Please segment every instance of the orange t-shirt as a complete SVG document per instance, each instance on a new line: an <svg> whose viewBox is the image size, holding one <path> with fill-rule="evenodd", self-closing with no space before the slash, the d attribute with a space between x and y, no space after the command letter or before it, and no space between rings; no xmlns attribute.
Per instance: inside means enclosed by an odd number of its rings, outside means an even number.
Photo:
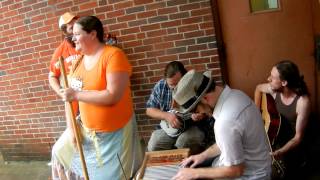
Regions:
<svg viewBox="0 0 320 180"><path fill-rule="evenodd" d="M52 57L50 64L50 75L59 78L61 73L60 70L58 63L58 58L62 56L64 58L64 62L66 70L66 72L68 75L71 69L72 65L72 64L80 55L70 43L65 39L59 46L55 51Z"/></svg>
<svg viewBox="0 0 320 180"><path fill-rule="evenodd" d="M130 76L132 72L131 64L130 65L126 56L123 51L116 47L106 45L100 58L96 65L90 70L86 70L84 66L84 62L82 61L75 70L75 71L70 74L71 78L71 87L77 90L105 90L107 86L106 75L113 72L127 72ZM130 83L128 83L125 90L123 95L119 102L114 105L110 106L104 105L98 105L79 101L81 119L85 126L90 129L100 132L110 132L115 131L125 126L130 119L133 113L133 105L131 96Z"/></svg>
<svg viewBox="0 0 320 180"><path fill-rule="evenodd" d="M50 62L50 69L49 76L53 76L59 79L59 82L62 87L63 83L61 79L61 75L59 63L59 58L62 56L64 59L64 63L66 74L67 75L68 75L72 67L72 65L76 60L76 59L80 57L80 53L76 51L74 47L65 39L64 40L58 47L55 51ZM75 113L75 115L78 108L78 104L75 102L72 103Z"/></svg>

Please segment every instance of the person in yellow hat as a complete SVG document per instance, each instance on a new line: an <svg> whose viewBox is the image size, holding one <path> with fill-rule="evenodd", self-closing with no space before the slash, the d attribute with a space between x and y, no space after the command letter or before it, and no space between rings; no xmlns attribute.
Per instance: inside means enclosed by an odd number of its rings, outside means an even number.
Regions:
<svg viewBox="0 0 320 180"><path fill-rule="evenodd" d="M80 55L75 49L75 45L72 40L73 32L73 26L78 17L70 12L67 12L60 16L58 23L59 27L63 34L64 39L61 43L57 48L54 53L51 60L49 70L49 83L52 89L56 92L59 97L61 97L60 88L62 88L61 76L60 67L58 61L59 57L63 56L67 75L72 67L72 62L76 60ZM63 163L67 160L58 154L70 154L65 150L68 143L66 139L67 135L67 131L64 131L63 135L60 137L53 147L52 152L52 179L66 179L67 176L70 179L72 173L68 171L65 163ZM69 157L68 155L64 157Z"/></svg>
<svg viewBox="0 0 320 180"><path fill-rule="evenodd" d="M62 32L65 38L64 39L55 51L52 57L50 64L49 81L50 85L55 92L61 97L60 92L61 85L59 80L60 78L60 71L58 62L58 58L62 56L64 59L67 74L68 74L70 69L71 69L72 61L76 60L80 54L75 51L75 46L72 40L73 32L72 34L74 22L79 18L77 16L69 12L65 12L59 19L59 28Z"/></svg>

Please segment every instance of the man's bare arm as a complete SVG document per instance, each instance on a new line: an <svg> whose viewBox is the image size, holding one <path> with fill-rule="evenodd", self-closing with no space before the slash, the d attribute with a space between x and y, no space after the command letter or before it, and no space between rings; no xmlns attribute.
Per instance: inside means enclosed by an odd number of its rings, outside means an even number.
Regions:
<svg viewBox="0 0 320 180"><path fill-rule="evenodd" d="M274 93L271 88L269 84L267 83L263 83L265 84L261 84L257 85L255 90L254 97L254 101L257 107L260 107L261 105L261 101L262 93L268 93L274 96Z"/></svg>
<svg viewBox="0 0 320 180"><path fill-rule="evenodd" d="M61 88L59 81L60 80L56 77L51 75L49 75L48 80L49 78L49 83L51 87L56 93L59 97L63 97L62 96L60 92L60 88Z"/></svg>
<svg viewBox="0 0 320 180"><path fill-rule="evenodd" d="M311 106L309 97L307 96L301 96L298 100L296 110L297 114L296 127L296 131L295 136L291 139L282 147L275 152L275 156L280 156L284 154L294 148L298 146L301 142L304 136L305 131L308 121L310 113Z"/></svg>

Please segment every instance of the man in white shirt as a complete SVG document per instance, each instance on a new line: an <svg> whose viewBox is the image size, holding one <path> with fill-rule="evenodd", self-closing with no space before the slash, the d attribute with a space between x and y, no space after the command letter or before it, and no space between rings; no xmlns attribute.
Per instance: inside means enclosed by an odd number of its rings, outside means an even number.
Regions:
<svg viewBox="0 0 320 180"><path fill-rule="evenodd" d="M216 86L214 80L212 80L210 71L204 74L191 70L180 80L173 92L173 97L181 112L185 113L193 110L199 103L211 109L213 113L212 116L216 119L214 127L216 143L203 152L197 155L191 156L183 161L181 165L187 168L182 168L173 179L178 180L206 178L214 179L219 178L267 180L271 177L271 157L269 153L269 147L267 143L267 137L264 128L260 112L250 98L241 91L230 89L227 85L226 87ZM210 158L215 158L211 167L194 168Z"/></svg>

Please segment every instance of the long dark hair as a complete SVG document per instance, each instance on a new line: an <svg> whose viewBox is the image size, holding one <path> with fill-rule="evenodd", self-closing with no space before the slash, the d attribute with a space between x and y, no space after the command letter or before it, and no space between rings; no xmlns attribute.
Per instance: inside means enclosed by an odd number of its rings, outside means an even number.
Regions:
<svg viewBox="0 0 320 180"><path fill-rule="evenodd" d="M286 81L287 81L287 87L292 90L299 96L305 95L309 95L308 89L304 80L304 76L300 74L299 70L296 64L289 60L283 60L276 64L275 66L277 69L280 75L280 79Z"/></svg>
<svg viewBox="0 0 320 180"><path fill-rule="evenodd" d="M103 26L101 22L97 17L93 16L86 16L78 19L75 23L76 24L78 24L82 26L82 30L86 31L88 33L92 32L94 29L97 33L97 37L99 41L99 42L104 43L104 31Z"/></svg>

